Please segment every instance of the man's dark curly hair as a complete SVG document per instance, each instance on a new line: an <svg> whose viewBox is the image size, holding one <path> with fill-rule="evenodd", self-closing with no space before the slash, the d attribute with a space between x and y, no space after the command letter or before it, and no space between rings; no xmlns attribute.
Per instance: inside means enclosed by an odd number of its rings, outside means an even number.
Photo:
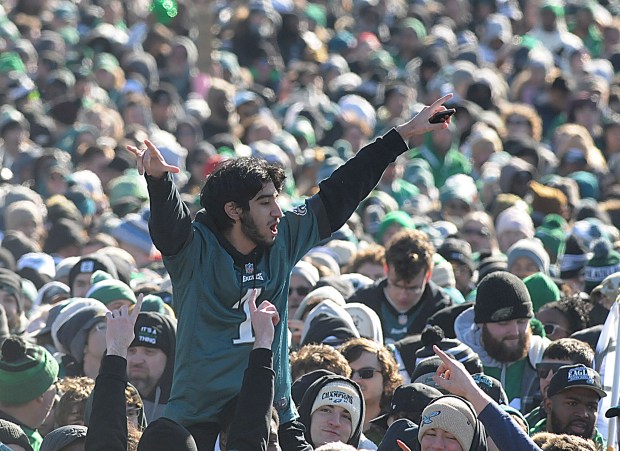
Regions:
<svg viewBox="0 0 620 451"><path fill-rule="evenodd" d="M265 183L273 182L275 187L279 193L282 189L285 177L284 171L280 166L272 165L261 159L250 157L243 157L235 159L225 160L209 175L202 189L200 196L200 203L220 231L225 231L231 228L234 222L224 211L225 204L232 201L245 211L249 211L249 202L263 187Z"/></svg>

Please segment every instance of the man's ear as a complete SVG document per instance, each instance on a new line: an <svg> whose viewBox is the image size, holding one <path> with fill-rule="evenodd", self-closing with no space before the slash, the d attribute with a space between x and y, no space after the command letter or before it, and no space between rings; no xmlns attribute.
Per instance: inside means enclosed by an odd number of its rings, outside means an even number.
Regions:
<svg viewBox="0 0 620 451"><path fill-rule="evenodd" d="M552 406L552 402L550 398L545 398L543 407L548 416L549 414Z"/></svg>
<svg viewBox="0 0 620 451"><path fill-rule="evenodd" d="M230 201L231 202L227 202L224 206L224 210L227 215L232 219L236 221L240 219L241 208L234 202Z"/></svg>

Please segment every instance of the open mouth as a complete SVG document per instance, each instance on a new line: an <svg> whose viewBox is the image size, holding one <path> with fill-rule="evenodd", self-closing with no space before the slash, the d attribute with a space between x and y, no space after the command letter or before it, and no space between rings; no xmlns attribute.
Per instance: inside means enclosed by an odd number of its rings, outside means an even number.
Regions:
<svg viewBox="0 0 620 451"><path fill-rule="evenodd" d="M269 227L271 232L274 236L278 234L278 223L276 222Z"/></svg>

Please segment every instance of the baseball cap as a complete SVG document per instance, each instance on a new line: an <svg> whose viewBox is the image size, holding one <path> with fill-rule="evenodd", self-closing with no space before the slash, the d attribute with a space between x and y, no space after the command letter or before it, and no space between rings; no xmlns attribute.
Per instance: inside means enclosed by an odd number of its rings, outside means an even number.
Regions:
<svg viewBox="0 0 620 451"><path fill-rule="evenodd" d="M572 388L585 388L593 390L601 397L608 396L602 387L600 376L596 371L580 363L575 365L566 365L559 368L552 378L548 387L547 394L549 398L565 390Z"/></svg>
<svg viewBox="0 0 620 451"><path fill-rule="evenodd" d="M410 383L401 385L395 389L388 411L384 414L371 420L371 423L379 425L386 429L388 428L387 421L389 416L399 412L410 412L417 415L418 418L408 418L417 423L422 412L427 405L434 399L443 395L440 391L428 385L421 383Z"/></svg>

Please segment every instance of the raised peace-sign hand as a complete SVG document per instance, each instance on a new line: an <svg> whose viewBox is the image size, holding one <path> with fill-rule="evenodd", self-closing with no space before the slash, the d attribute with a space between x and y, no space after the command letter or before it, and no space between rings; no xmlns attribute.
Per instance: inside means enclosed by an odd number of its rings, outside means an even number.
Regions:
<svg viewBox="0 0 620 451"><path fill-rule="evenodd" d="M137 159L137 166L139 174L142 175L146 172L150 176L154 178L162 178L166 172L179 173L180 169L176 166L167 164L161 153L153 143L149 140L144 140L145 149L140 149L131 145L126 146L127 150L134 154Z"/></svg>
<svg viewBox="0 0 620 451"><path fill-rule="evenodd" d="M137 299L137 302L130 312L127 305L106 313L107 326L106 333L106 337L107 355L115 355L126 358L128 349L132 342L135 336L134 331L135 324L143 302L144 295L140 294Z"/></svg>
<svg viewBox="0 0 620 451"><path fill-rule="evenodd" d="M443 105L452 98L454 94L450 93L439 98L429 106L425 106L419 113L406 123L397 126L396 129L403 139L406 141L416 135L419 135L436 130L447 129L450 123L450 117L445 122L435 123L430 123L429 121L430 117L438 111L442 111L448 109Z"/></svg>
<svg viewBox="0 0 620 451"><path fill-rule="evenodd" d="M274 338L275 331L275 327L281 319L275 306L271 302L264 300L257 308L256 301L259 291L258 289L253 289L249 299L250 315L251 322L254 330L255 338L254 349L259 348L265 348L270 349Z"/></svg>

